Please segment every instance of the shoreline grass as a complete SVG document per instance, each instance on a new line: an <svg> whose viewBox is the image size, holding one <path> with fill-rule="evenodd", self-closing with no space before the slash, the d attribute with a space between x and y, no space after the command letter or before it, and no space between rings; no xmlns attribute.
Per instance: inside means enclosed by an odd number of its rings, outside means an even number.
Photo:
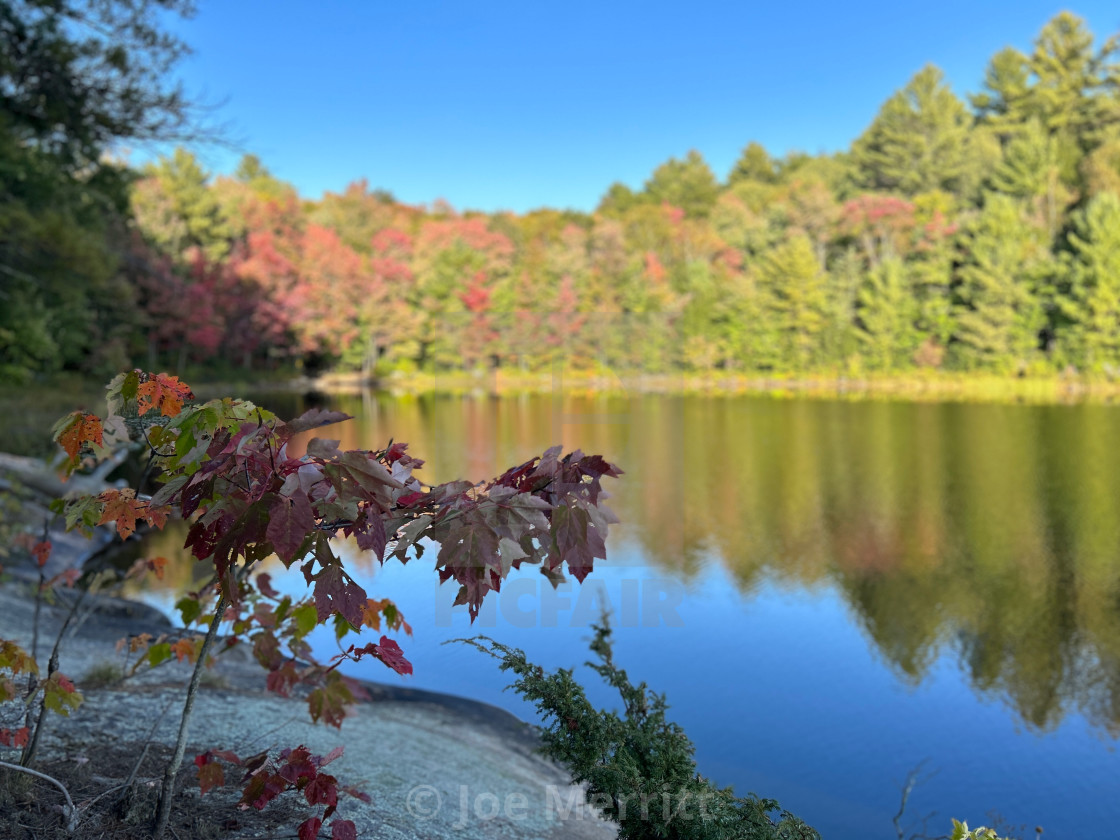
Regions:
<svg viewBox="0 0 1120 840"><path fill-rule="evenodd" d="M858 400L951 401L1036 404L1120 403L1120 381L1063 376L1031 377L941 373L901 375L840 376L827 374L798 376L758 376L719 374L630 374L558 371L508 373L496 371L425 374L395 374L370 383L357 374L334 373L301 380L303 387L331 395L381 390L397 395L441 394L532 395L556 394L597 396L686 395L734 396L745 395L764 395L776 398L801 398Z"/></svg>

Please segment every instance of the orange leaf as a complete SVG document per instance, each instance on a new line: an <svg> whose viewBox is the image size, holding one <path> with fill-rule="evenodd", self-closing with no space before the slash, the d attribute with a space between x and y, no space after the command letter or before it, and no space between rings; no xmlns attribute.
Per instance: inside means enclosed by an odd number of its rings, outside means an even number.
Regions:
<svg viewBox="0 0 1120 840"><path fill-rule="evenodd" d="M198 652L201 645L201 639L196 645L196 640L184 638L177 641L170 646L172 652L180 662L185 659L192 664L196 661Z"/></svg>
<svg viewBox="0 0 1120 840"><path fill-rule="evenodd" d="M146 561L147 568L153 572L158 580L163 580L164 576L164 569L168 563L167 559L161 556L157 556Z"/></svg>
<svg viewBox="0 0 1120 840"><path fill-rule="evenodd" d="M375 630L380 631L380 611L384 602L372 599L368 599L366 605L363 609L363 624Z"/></svg>
<svg viewBox="0 0 1120 840"><path fill-rule="evenodd" d="M103 430L101 420L95 415L78 411L73 413L71 420L58 435L57 439L72 461L76 460L84 444L88 441L100 446L103 440Z"/></svg>
<svg viewBox="0 0 1120 840"><path fill-rule="evenodd" d="M170 505L159 506L155 507L148 505L145 516L148 522L154 527L158 529L162 529L166 523L168 516L171 511ZM162 578L162 574L157 570L157 577Z"/></svg>
<svg viewBox="0 0 1120 840"><path fill-rule="evenodd" d="M137 391L138 405L138 414L142 415L153 409L157 409L162 416L169 417L177 416L181 412L183 401L192 399L194 395L190 388L175 376L161 373L159 374L150 374L148 379L140 384Z"/></svg>
<svg viewBox="0 0 1120 840"><path fill-rule="evenodd" d="M102 515L97 524L102 525L115 520L119 535L124 541L135 532L137 518L146 518L148 503L136 500L135 491L130 488L103 491L98 497L104 504Z"/></svg>

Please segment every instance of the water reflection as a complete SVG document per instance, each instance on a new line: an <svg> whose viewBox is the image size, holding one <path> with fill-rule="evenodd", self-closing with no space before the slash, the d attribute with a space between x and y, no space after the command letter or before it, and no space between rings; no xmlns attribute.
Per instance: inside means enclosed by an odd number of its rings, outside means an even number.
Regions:
<svg viewBox="0 0 1120 840"><path fill-rule="evenodd" d="M1052 407L681 397L364 397L338 398L332 405L356 416L355 421L322 432L349 447L378 447L391 438L409 441L431 481L490 475L555 443L602 453L628 471L611 503L624 522L619 539L634 540L646 556L685 580L699 573L705 558L716 554L742 593L765 583L793 589L835 588L898 680L919 685L942 654L952 650L976 693L1004 700L1030 729L1050 730L1074 709L1111 735L1120 734L1120 584L1116 559L1120 536L1120 425L1116 408L1089 405ZM285 416L302 410L299 398L262 396L257 399Z"/></svg>

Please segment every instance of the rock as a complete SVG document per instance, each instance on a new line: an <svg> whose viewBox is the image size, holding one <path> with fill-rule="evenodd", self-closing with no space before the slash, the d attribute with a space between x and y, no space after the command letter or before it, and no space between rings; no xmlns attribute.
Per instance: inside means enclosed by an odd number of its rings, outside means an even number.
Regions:
<svg viewBox="0 0 1120 840"><path fill-rule="evenodd" d="M615 828L581 807L583 791L571 785L563 769L535 753L539 740L534 728L502 710L470 700L389 685L367 684L371 699L358 704L339 729L311 724L305 701L264 692L264 671L244 653L222 657L197 697L180 798L190 807L178 809L180 815L202 806L228 805L214 810L229 817L219 836L234 839L274 836L278 820L289 819L284 834L292 834L307 808L290 795L261 812L235 810L238 792L230 788L210 793L200 802L191 757L210 748L229 749L243 756L267 749L304 745L321 756L340 744L346 751L329 769L342 782L370 794L370 805L345 795L339 802L339 817L354 820L362 838L568 838L598 840L615 837ZM75 678L86 700L69 718L49 717L42 748L42 762L90 755L99 750L125 750L120 777L150 738L155 752L163 756L174 742L189 666L173 662L111 688L83 688L83 680L109 663L123 663L114 643L126 634L167 632L172 627L165 617L116 599L87 596L93 605L80 628L61 648L61 671ZM34 606L25 590L10 584L0 587L0 636L29 646ZM39 654L44 660L67 611L64 604L43 607ZM140 779L150 792L152 779Z"/></svg>

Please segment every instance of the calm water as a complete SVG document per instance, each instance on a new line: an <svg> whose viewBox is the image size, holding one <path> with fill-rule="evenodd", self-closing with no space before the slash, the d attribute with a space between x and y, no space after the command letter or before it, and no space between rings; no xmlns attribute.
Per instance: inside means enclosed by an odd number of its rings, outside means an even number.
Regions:
<svg viewBox="0 0 1120 840"><path fill-rule="evenodd" d="M416 669L411 685L478 698L530 719L534 710L503 689L505 680L488 658L442 641L479 631L519 647L547 668L584 662L589 625L605 602L616 612L616 658L633 676L668 694L674 716L696 743L699 770L722 784L772 797L832 838L893 837L901 785L922 761L923 780L912 792L904 823L920 830L920 818L934 811L927 833L946 834L951 816L1033 837L1038 824L1049 838L1120 837L1120 564L1120 409L1103 406L1040 407L784 400L768 398L378 398L334 400L357 419L323 432L350 447L378 447L390 438L409 441L430 481L486 477L557 442L603 454L627 471L610 489L622 524L611 536L609 560L582 585L553 590L529 569L488 606L472 629L449 587L439 588L429 559L377 568L357 559L371 596L394 598L416 631L401 643ZM301 411L301 399L259 399L284 415ZM373 665L359 675L388 682L396 676ZM596 685L592 697L607 704L611 695Z"/></svg>

